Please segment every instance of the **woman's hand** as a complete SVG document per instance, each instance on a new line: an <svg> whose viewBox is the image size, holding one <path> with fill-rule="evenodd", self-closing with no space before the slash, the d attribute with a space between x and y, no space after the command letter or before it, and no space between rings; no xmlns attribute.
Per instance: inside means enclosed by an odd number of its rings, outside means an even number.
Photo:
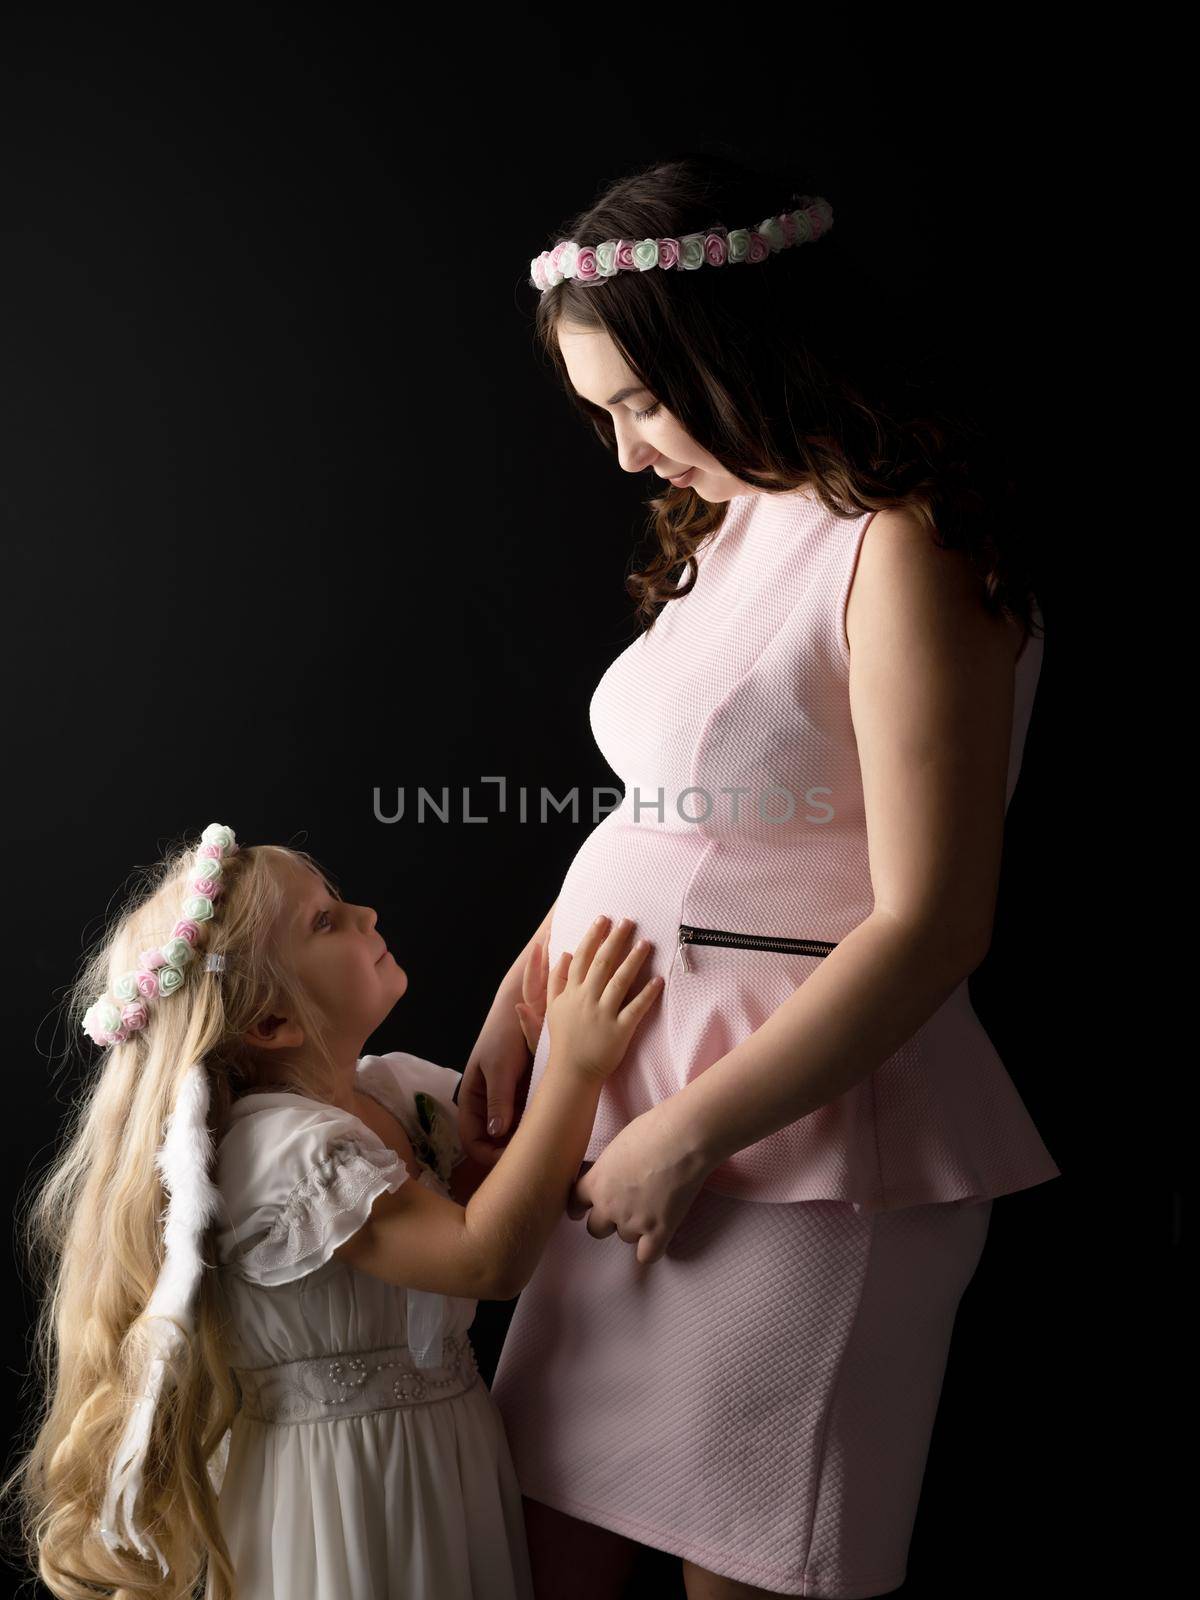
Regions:
<svg viewBox="0 0 1200 1600"><path fill-rule="evenodd" d="M645 1264L660 1259L715 1163L680 1137L677 1122L662 1113L669 1100L629 1122L576 1181L568 1202L568 1214L575 1220L587 1214L587 1231L598 1239L617 1231L622 1240L636 1245L637 1260Z"/></svg>
<svg viewBox="0 0 1200 1600"><path fill-rule="evenodd" d="M458 1100L460 1137L467 1154L490 1168L503 1153L521 1115L532 1069L532 1060L520 1024L512 1013L489 1018L479 1037L464 1072ZM494 1135L487 1132L489 1122L498 1128Z"/></svg>
<svg viewBox="0 0 1200 1600"><path fill-rule="evenodd" d="M459 1132L465 1150L472 1159L490 1168L500 1159L519 1121L528 1091L533 1062L531 1048L516 1010L506 1003L489 1014L468 1061L459 1090ZM489 1123L497 1131L488 1133Z"/></svg>
<svg viewBox="0 0 1200 1600"><path fill-rule="evenodd" d="M522 1001L516 1003L515 1007L530 1053L536 1054L544 1019L547 1001L548 967L548 939L536 945L526 965L522 980Z"/></svg>

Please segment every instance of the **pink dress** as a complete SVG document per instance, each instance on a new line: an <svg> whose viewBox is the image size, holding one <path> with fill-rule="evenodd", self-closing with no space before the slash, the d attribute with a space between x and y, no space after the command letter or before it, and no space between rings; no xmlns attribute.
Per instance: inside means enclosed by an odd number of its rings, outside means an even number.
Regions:
<svg viewBox="0 0 1200 1600"><path fill-rule="evenodd" d="M870 1076L842 1097L729 1158L714 1171L662 1260L643 1268L616 1233L598 1241L565 1214L514 1313L493 1385L524 1494L741 1580L789 1594L849 1596L883 1593L901 1582L955 1309L980 1256L993 1197L1044 1182L1059 1172L971 1004L965 980L926 1023ZM662 972L667 983L602 1094L586 1159L594 1161L623 1126L691 1081L765 1021L873 907L861 779L849 702L845 606L869 514L841 519L807 496L745 494L730 501L723 524L699 553L697 583L611 664L593 695L590 720L599 748L625 785L625 796L584 841L563 880L550 930L549 960L574 947L597 913L632 917L654 947L638 981ZM1044 646L1031 638L1017 661L1007 798L1015 788ZM545 1071L550 1034L544 1028L533 1063L531 1094Z"/></svg>

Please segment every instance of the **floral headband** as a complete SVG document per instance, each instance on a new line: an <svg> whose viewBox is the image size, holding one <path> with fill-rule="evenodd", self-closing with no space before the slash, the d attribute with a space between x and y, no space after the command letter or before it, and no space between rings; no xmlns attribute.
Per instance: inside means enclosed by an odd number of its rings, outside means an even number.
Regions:
<svg viewBox="0 0 1200 1600"><path fill-rule="evenodd" d="M98 1046L122 1043L149 1023L147 1002L175 993L185 980L187 966L197 952L204 924L214 917L214 903L222 892L223 861L238 849L232 829L214 822L204 829L189 877L188 893L168 940L161 947L144 950L137 958L137 968L118 977L112 985L111 999L107 992L91 1004L83 1019L82 1028ZM224 971L224 955L210 954L204 962L205 970Z"/></svg>
<svg viewBox="0 0 1200 1600"><path fill-rule="evenodd" d="M720 225L679 237L610 240L592 246L564 240L532 259L530 283L543 293L569 277L587 285L629 270L643 271L653 268L693 270L705 265L718 266L743 262L756 263L789 246L817 240L832 226L833 212L826 198L802 196L800 208L769 217L753 228L729 230Z"/></svg>

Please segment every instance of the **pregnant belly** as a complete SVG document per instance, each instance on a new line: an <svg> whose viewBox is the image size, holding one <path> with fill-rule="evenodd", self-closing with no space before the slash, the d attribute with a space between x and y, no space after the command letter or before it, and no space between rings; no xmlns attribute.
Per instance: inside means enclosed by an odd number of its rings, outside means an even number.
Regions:
<svg viewBox="0 0 1200 1600"><path fill-rule="evenodd" d="M593 1162L629 1123L679 1092L759 1029L823 965L822 942L840 942L871 909L871 885L863 851L802 838L787 852L739 851L729 840L714 841L703 833L631 822L617 809L587 837L566 872L550 927L549 958L574 950L596 916L629 917L652 946L633 983L634 994L655 974L666 979L661 993L640 1022L621 1063L604 1083L585 1159ZM998 1054L974 1013L965 981L909 1040L854 1087L721 1162L705 1186L743 1198L772 1202L835 1199L876 1208L1000 1192L1055 1172ZM678 940L680 925L813 942L813 951ZM530 1093L535 1092L549 1060L549 1026L543 1028L533 1062ZM1008 1128L1016 1155L1005 1165L996 1129Z"/></svg>
<svg viewBox="0 0 1200 1600"><path fill-rule="evenodd" d="M665 979L663 992L640 1022L623 1059L603 1088L586 1159L591 1160L633 1119L675 1093L759 1027L820 964L821 956L691 944L682 956L678 936L685 917L686 896L709 845L701 834L626 822L614 811L584 840L562 883L551 924L548 952L551 967L564 951L574 951L597 915L634 921L631 941L646 937L652 943L626 998L631 998L656 974ZM542 1028L529 1086L532 1095L546 1068L551 1041L549 1026ZM746 926L744 910L722 925Z"/></svg>

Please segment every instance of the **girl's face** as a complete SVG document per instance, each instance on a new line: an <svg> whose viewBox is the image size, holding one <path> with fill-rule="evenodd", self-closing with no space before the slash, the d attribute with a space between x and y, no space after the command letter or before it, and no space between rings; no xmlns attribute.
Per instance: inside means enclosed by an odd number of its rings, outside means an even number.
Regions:
<svg viewBox="0 0 1200 1600"><path fill-rule="evenodd" d="M687 484L706 502L721 503L741 494L758 494L762 491L726 472L715 458L694 441L652 392L641 387L606 331L584 331L560 322L557 331L560 350L573 387L580 396L612 414L619 462L628 473L651 469L664 480L688 473Z"/></svg>
<svg viewBox="0 0 1200 1600"><path fill-rule="evenodd" d="M302 863L288 860L280 868L286 875L286 907L277 932L281 956L330 1023L332 1046L343 1053L357 1055L362 1044L388 1015L407 988L407 977L376 929L377 914L372 908L348 903L331 894L323 879Z"/></svg>

